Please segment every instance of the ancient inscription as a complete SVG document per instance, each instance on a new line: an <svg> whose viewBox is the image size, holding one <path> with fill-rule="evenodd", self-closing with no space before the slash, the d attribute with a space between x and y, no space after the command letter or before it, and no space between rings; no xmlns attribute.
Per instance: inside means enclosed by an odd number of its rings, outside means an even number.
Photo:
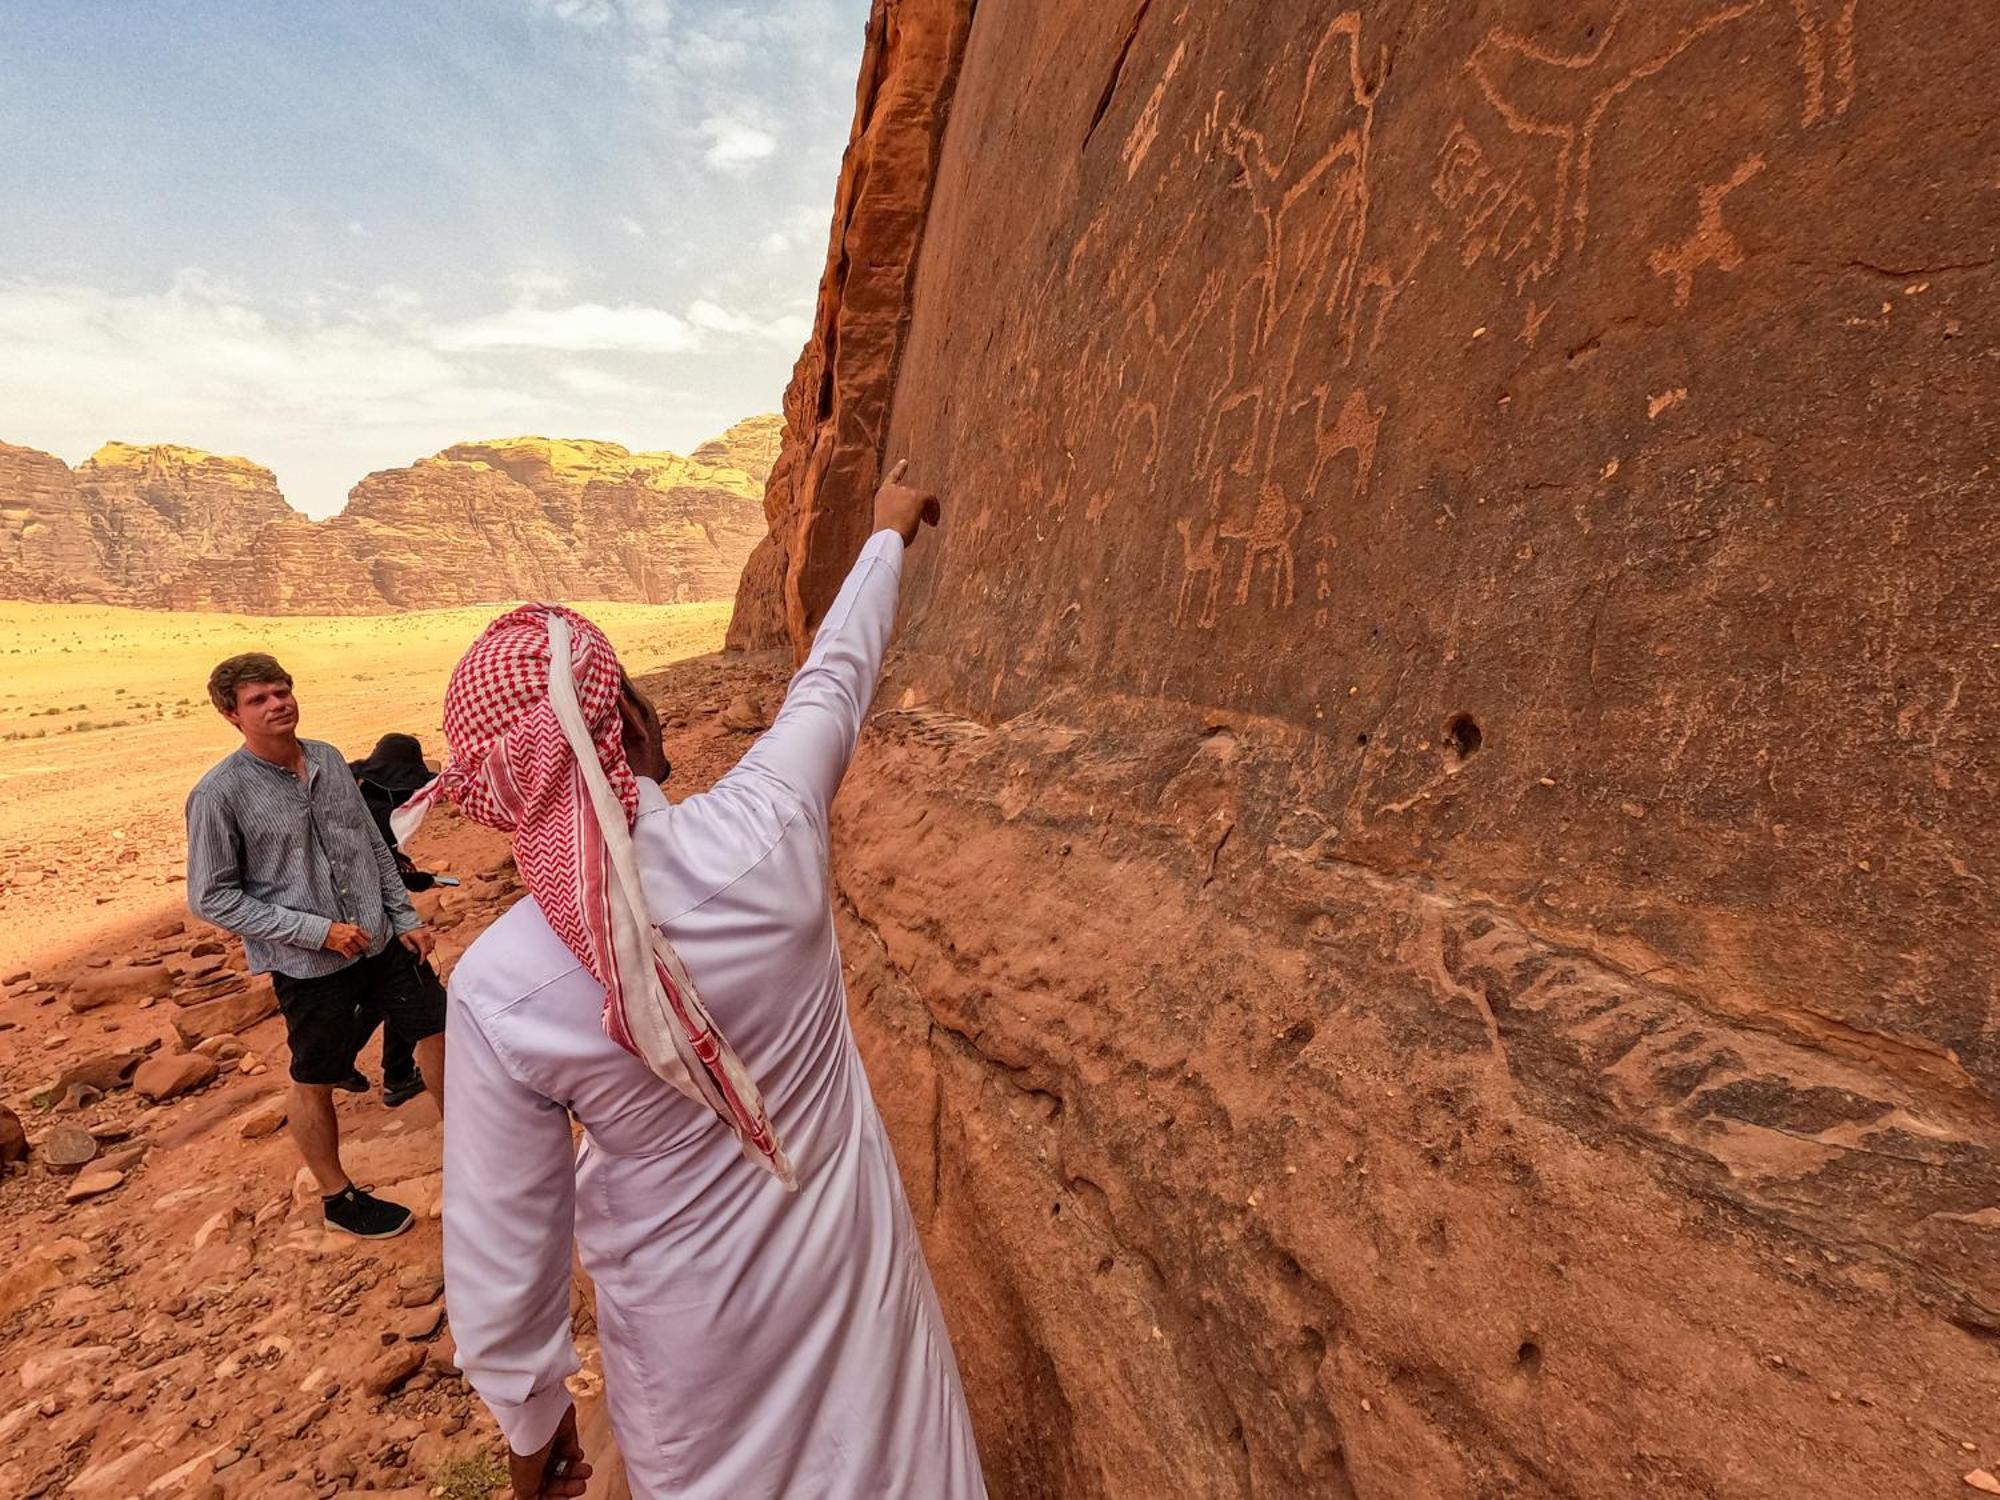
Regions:
<svg viewBox="0 0 2000 1500"><path fill-rule="evenodd" d="M1723 221L1723 200L1763 170L1765 163L1762 155L1754 155L1741 162L1725 181L1700 187L1697 193L1698 219L1694 229L1687 238L1675 245L1654 249L1647 261L1656 274L1673 279L1675 307L1685 307L1691 299L1697 271L1708 265L1724 273L1736 270L1745 259L1740 245Z"/></svg>

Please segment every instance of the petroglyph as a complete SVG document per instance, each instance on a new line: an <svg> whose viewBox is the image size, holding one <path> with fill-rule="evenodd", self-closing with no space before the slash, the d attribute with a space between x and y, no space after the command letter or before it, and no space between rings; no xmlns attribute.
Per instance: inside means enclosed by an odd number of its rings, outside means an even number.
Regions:
<svg viewBox="0 0 2000 1500"><path fill-rule="evenodd" d="M1239 529L1224 525L1219 532L1224 539L1242 543L1245 551L1233 602L1240 605L1248 601L1252 578L1261 565L1269 564L1271 606L1290 605L1295 597L1293 539L1303 519L1303 510L1287 500L1279 486L1268 482L1260 490L1258 504L1247 526Z"/></svg>
<svg viewBox="0 0 2000 1500"><path fill-rule="evenodd" d="M1822 12L1823 0L1790 0L1799 32L1800 62L1804 95L1803 122L1810 126L1827 117L1845 115L1855 96L1855 52L1854 29L1857 0L1836 0Z"/></svg>
<svg viewBox="0 0 2000 1500"><path fill-rule="evenodd" d="M1162 105L1169 87L1184 61L1187 48L1184 40L1176 48L1161 79L1155 87L1121 150L1121 159L1126 165L1128 182L1136 175L1157 138Z"/></svg>
<svg viewBox="0 0 2000 1500"><path fill-rule="evenodd" d="M1456 221L1461 266L1469 269L1488 256L1515 273L1515 289L1544 268L1532 253L1548 232L1547 218L1535 196L1521 188L1522 169L1505 174L1489 164L1479 142L1462 120L1447 135L1432 182L1432 193Z"/></svg>
<svg viewBox="0 0 2000 1500"><path fill-rule="evenodd" d="M1494 147L1461 121L1441 146L1433 182L1433 192L1454 216L1464 265L1470 267L1488 255L1512 271L1515 291L1549 276L1587 244L1594 154L1610 110L1641 85L1658 78L1702 40L1755 14L1775 11L1779 0L1646 0L1619 3L1592 45L1581 51L1563 51L1502 27L1490 31L1467 60L1466 72L1509 136L1534 148L1526 165L1496 165ZM1855 0L1786 0L1797 35L1801 124L1807 127L1846 113L1855 98Z"/></svg>
<svg viewBox="0 0 2000 1500"><path fill-rule="evenodd" d="M1212 629L1217 622L1217 603L1224 574L1224 562L1217 548L1217 526L1213 523L1207 524L1198 541L1193 539L1191 523L1184 519L1173 523L1181 538L1184 574L1180 587L1173 619L1176 626L1183 622L1197 584L1206 584L1197 621L1202 629Z"/></svg>
<svg viewBox="0 0 2000 1500"><path fill-rule="evenodd" d="M1723 199L1763 170L1765 162L1761 153L1745 159L1723 182L1702 186L1697 193L1698 217L1695 229L1679 244L1653 250L1647 260L1654 273L1673 279L1675 307L1685 307L1690 301L1698 269L1711 264L1721 272L1733 272L1744 262L1742 247L1723 221Z"/></svg>
<svg viewBox="0 0 2000 1500"><path fill-rule="evenodd" d="M1366 484L1380 420L1357 391L1348 396L1331 426L1324 422L1330 387L1311 375L1332 354L1343 368L1354 360L1363 289L1374 287L1392 301L1403 283L1379 268L1361 275L1369 202L1368 168L1374 105L1387 54L1379 56L1374 83L1363 73L1359 15L1349 11L1327 25L1297 81L1298 97L1288 108L1262 100L1264 118L1291 116L1287 129L1266 135L1233 116L1216 127L1217 148L1238 164L1237 184L1248 194L1263 253L1227 301L1213 297L1177 365L1182 367L1215 329L1223 334L1224 395L1204 415L1191 476L1205 480L1209 511L1198 534L1211 549L1218 540L1238 551L1231 607L1249 604L1260 574L1269 586L1255 594L1277 610L1296 602L1296 540L1310 508L1325 511L1319 485L1331 460L1341 452L1357 454L1357 494ZM1184 596L1209 555L1190 543L1194 522L1183 532Z"/></svg>

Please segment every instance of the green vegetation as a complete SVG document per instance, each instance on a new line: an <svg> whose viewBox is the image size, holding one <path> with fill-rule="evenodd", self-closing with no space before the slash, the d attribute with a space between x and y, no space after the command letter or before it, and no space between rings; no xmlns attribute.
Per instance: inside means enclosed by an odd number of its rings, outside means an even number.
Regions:
<svg viewBox="0 0 2000 1500"><path fill-rule="evenodd" d="M479 1452L447 1460L435 1469L431 1477L434 1492L445 1500L488 1500L494 1490L508 1483L508 1473L492 1452Z"/></svg>

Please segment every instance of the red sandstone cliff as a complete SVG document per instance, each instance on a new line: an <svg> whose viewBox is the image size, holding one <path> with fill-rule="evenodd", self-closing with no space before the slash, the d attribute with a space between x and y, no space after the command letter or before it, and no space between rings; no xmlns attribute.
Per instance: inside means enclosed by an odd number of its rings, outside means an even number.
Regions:
<svg viewBox="0 0 2000 1500"><path fill-rule="evenodd" d="M458 445L407 467L373 473L356 486L342 515L316 523L288 509L268 469L187 449L108 446L75 471L36 450L0 445L0 596L274 613L357 613L438 607L532 596L658 603L727 598L764 526L756 500L777 442L777 418L752 418L701 447L701 459L629 451L616 444L530 437Z"/></svg>
<svg viewBox="0 0 2000 1500"><path fill-rule="evenodd" d="M877 0L817 323L785 403L786 433L731 641L802 648L859 540L879 465L899 456L950 497L944 526L912 558L898 655L836 828L835 867L856 1012L958 1342L996 1497L1946 1495L1990 1442L2000 1269L2000 1033L1995 1027L1996 513L1991 478L2000 203L1991 190L1996 16L1968 0L1911 13L1844 0L1363 5Z"/></svg>

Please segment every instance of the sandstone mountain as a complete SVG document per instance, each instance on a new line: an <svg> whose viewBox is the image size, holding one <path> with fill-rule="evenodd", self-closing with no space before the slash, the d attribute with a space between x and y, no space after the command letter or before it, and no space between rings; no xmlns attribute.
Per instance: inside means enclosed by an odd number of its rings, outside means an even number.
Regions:
<svg viewBox="0 0 2000 1500"><path fill-rule="evenodd" d="M2000 108L1980 74L2000 42L1990 5L1943 0L1918 25L1853 0L1403 3L877 0L813 337L788 392L767 537L743 577L732 641L802 651L867 529L869 488L892 459L948 495L944 523L910 557L899 647L831 840L854 1009L954 1333L995 1497L1705 1497L1956 1493L1991 1440L1993 1340L2000 1332L2000 1032L1994 1017L2000 515L1992 485L2000 227L1990 151Z"/></svg>
<svg viewBox="0 0 2000 1500"><path fill-rule="evenodd" d="M108 445L73 471L48 454L0 443L0 593L10 597L265 613L360 613L438 607L524 597L670 602L726 597L763 526L758 503L777 441L777 417L741 422L688 458L666 452L634 453L614 443L527 437L458 445L408 466L371 474L353 489L341 515L317 523L288 508L267 468L179 447Z"/></svg>

